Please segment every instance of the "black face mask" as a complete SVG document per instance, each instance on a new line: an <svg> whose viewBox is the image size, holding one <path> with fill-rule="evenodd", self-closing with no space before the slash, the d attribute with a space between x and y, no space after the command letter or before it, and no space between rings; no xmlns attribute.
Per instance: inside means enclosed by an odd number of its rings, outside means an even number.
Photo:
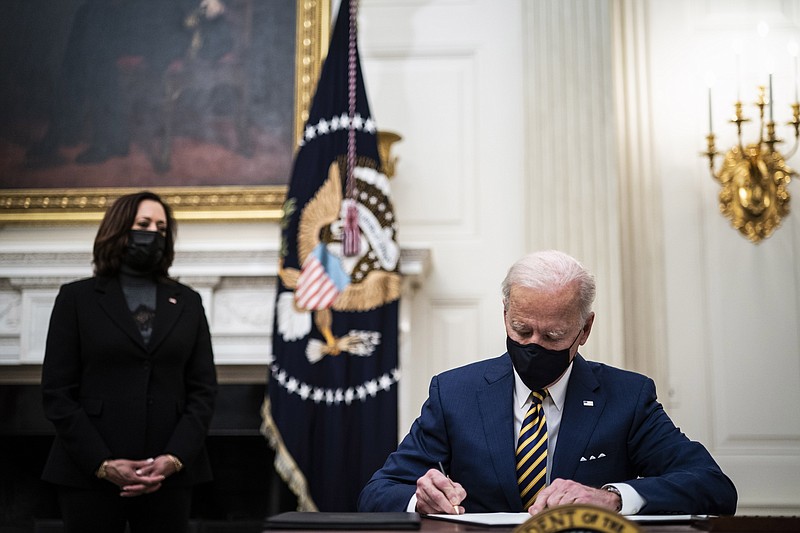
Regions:
<svg viewBox="0 0 800 533"><path fill-rule="evenodd" d="M128 244L125 256L123 258L123 264L138 272L152 272L157 268L163 257L165 246L165 238L161 233L154 231L131 230L129 233Z"/></svg>
<svg viewBox="0 0 800 533"><path fill-rule="evenodd" d="M522 344L518 343L507 336L507 349L515 369L524 383L533 391L540 391L557 380L566 370L570 363L570 350L581 334L582 329L568 348L561 350L551 350L534 343L528 344Z"/></svg>

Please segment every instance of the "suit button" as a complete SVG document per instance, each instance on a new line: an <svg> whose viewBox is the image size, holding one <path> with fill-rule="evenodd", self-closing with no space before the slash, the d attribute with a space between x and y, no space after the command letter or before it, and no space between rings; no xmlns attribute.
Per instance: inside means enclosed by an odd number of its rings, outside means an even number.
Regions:
<svg viewBox="0 0 800 533"><path fill-rule="evenodd" d="M149 362L145 362L143 365L143 367L145 370L149 370L150 368L150 364Z"/></svg>

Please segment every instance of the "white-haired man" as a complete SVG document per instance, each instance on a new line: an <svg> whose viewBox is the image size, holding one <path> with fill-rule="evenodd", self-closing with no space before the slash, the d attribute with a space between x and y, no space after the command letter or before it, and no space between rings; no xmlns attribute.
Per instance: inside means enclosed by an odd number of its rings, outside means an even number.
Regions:
<svg viewBox="0 0 800 533"><path fill-rule="evenodd" d="M511 267L502 285L507 353L445 372L432 379L427 400L405 439L363 489L358 503L361 511L417 511L422 513L513 512L528 510L532 515L556 505L574 503L593 504L628 514L650 513L734 514L737 502L736 488L701 444L688 439L672 422L656 398L654 381L642 375L583 359L577 349L586 343L594 322L595 279L577 260L562 252L546 251L526 255Z"/></svg>

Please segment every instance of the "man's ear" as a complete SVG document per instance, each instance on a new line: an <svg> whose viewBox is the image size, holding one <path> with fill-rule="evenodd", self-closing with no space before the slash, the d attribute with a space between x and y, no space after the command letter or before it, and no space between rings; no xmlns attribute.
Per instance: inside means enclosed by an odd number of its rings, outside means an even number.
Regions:
<svg viewBox="0 0 800 533"><path fill-rule="evenodd" d="M583 327L582 337L579 345L584 345L588 339L592 329L593 323L595 317L595 313L591 312L585 323Z"/></svg>

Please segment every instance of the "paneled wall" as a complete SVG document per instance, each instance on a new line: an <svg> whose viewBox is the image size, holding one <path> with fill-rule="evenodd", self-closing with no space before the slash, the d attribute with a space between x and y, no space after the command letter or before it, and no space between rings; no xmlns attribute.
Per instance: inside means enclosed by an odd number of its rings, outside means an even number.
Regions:
<svg viewBox="0 0 800 533"><path fill-rule="evenodd" d="M367 87L379 128L396 131L404 137L395 150L400 160L392 189L400 223L399 240L430 247L433 268L414 299L411 311L417 325L402 349L404 379L401 383L401 434L405 433L421 407L432 374L447 368L505 352L499 284L511 262L526 251L526 219L523 92L522 3L516 2L472 1L363 1L360 19L361 49Z"/></svg>

